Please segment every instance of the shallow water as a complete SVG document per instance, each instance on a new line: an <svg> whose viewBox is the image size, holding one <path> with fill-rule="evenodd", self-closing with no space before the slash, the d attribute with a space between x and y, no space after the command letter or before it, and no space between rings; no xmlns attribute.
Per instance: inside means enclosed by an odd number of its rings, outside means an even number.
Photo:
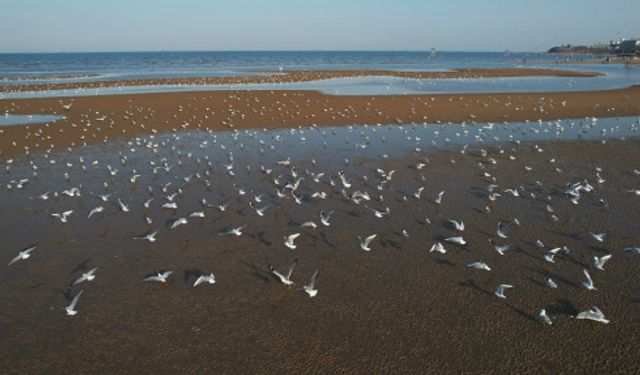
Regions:
<svg viewBox="0 0 640 375"><path fill-rule="evenodd" d="M41 123L53 122L64 118L64 116L54 115L21 115L5 114L0 116L0 126L26 125L30 124Z"/></svg>

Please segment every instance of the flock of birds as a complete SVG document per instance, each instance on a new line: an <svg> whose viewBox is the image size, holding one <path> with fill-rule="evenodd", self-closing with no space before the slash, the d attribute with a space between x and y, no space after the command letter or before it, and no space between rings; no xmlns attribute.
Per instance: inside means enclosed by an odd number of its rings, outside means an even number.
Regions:
<svg viewBox="0 0 640 375"><path fill-rule="evenodd" d="M108 212L141 213L148 232L130 237L132 241L156 242L160 236L192 221L207 217L212 211L225 212L232 201L240 202L260 219L281 208L284 201L311 208L321 204L319 215L297 224L282 240L283 246L291 250L297 249L296 241L310 231L318 231L336 224L336 211L324 202L337 201L356 207L378 219L402 217L403 213L393 212L387 202L400 193L393 186L395 170L375 169L375 178L350 174L351 160L336 161L341 157L334 155L334 172L312 158L309 163L315 170L298 167L294 158L271 159L286 152L285 148L315 137L321 138L325 149L331 147L329 137L337 131L312 127L271 133L259 130L232 131L226 135L203 131L193 136L198 140L189 148L183 146L184 132L178 131L168 134L140 136L121 142L122 147L118 154L106 160L93 159L92 154L78 156L82 149L67 148L70 155L63 164L55 159L66 157L53 149L5 161L5 170L9 177L4 189L13 192L25 191L34 199L44 202L62 202L86 196L95 196L98 204L86 212L78 212L74 209L49 210L50 218L66 225L77 220L94 220ZM494 153L480 147L480 172L486 182L486 205L483 209L489 221L496 201L505 197L547 199L546 210L550 219L555 222L563 220L556 216L551 196L539 197L520 186L503 186L490 171L499 163ZM401 126L396 131L407 139L405 145L412 145L418 157L410 168L422 183L412 194L401 194L401 201L442 206L448 198L445 189L430 197L424 197L426 178L422 173L431 163L421 146L425 142ZM201 209L180 215L182 200L196 183L211 190L222 178L233 186L233 194L220 202L210 203L204 196L200 201ZM493 123L482 127L462 125L460 132L439 134L441 128L434 129L431 143L454 144L464 139L486 141L499 140L493 134ZM348 136L355 155L368 149L376 136L384 142L387 135L376 135L385 127L379 126L348 127L343 130ZM604 183L604 170L595 167L592 181L567 182L565 196L574 206ZM435 242L429 249L429 253L446 254L449 246L466 247L464 221L448 217L447 223L457 234ZM497 222L496 234L489 239L498 254L506 256L515 246L498 242L509 238L511 230L522 225L518 218ZM55 190L36 192L30 188L46 165L62 174L62 186ZM597 291L591 272L604 272L605 264L613 258L612 253L593 257L591 269L583 268L584 279L581 286L590 291ZM288 287L298 284L293 275L298 261L297 256L285 272L278 271L267 260L267 267L273 278ZM543 250L542 259L551 264L555 263L557 254L569 254L571 250L565 246L550 248L538 240L536 246ZM263 192L240 184L239 173L255 176L259 175L269 183ZM598 307L593 306L587 310L575 314L574 319L586 319L606 324L610 322ZM360 249L366 252L373 251L382 233L369 233L357 237ZM143 201L130 201L119 186L129 189L144 183L149 196ZM37 244L20 251L7 264L13 268L37 255ZM558 123L540 124L532 123L529 131L565 134L565 125ZM161 270L140 279L145 283L167 283L175 271ZM98 266L84 272L71 283L72 288L99 278ZM315 270L302 289L311 298L318 296L316 284L319 271ZM169 213L170 222L164 229L148 212L152 207ZM260 154L261 166L244 164L234 151ZM517 289L517 285L502 283L495 287L494 296L498 299L507 299L511 289ZM76 293L64 309L69 316L76 316L83 289ZM248 224L235 224L220 232L220 236L242 236ZM192 286L216 284L216 276L211 272L198 275ZM480 272L492 272L491 265L478 259L465 265L468 269ZM110 122L110 126L115 126L114 117L97 114L82 125ZM542 324L553 325L553 317L543 308L537 312ZM197 171L188 175L179 175L185 163L196 165ZM588 233L592 240L601 243L606 240L606 233ZM558 283L549 276L545 285L552 289L558 288ZM146 170L134 161L140 155L145 155ZM623 252L640 255L640 247L628 247ZM582 126L588 130L598 122L594 119ZM519 143L517 134L511 134L508 141ZM640 196L640 189L630 189L627 193ZM405 228L398 233L405 238L411 236ZM85 184L100 187L100 191L86 189ZM462 154L468 153L468 143L459 149ZM394 160L384 152L380 160ZM93 176L94 181L83 181L85 175ZM431 224L431 219L427 217L423 224ZM640 176L640 170L634 170L633 174ZM170 180L160 184L161 177ZM505 153L499 146L497 153ZM211 157L214 149L218 157ZM632 132L638 127L632 123Z"/></svg>

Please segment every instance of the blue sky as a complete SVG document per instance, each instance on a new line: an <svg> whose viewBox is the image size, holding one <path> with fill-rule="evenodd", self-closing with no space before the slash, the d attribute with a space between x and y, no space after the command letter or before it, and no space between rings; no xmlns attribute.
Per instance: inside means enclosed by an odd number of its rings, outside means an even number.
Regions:
<svg viewBox="0 0 640 375"><path fill-rule="evenodd" d="M621 37L640 36L640 28L637 23L640 12L640 0L541 0L537 1L509 0L484 1L458 0L399 0L395 1L365 0L348 1L344 0L137 0L0 0L0 52L207 50L426 50L433 48L441 50L492 51L542 51L561 43L593 43Z"/></svg>

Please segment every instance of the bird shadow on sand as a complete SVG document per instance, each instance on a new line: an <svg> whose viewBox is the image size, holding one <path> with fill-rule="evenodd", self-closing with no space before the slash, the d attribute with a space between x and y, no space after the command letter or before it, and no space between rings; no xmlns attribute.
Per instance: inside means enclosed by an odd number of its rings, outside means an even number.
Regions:
<svg viewBox="0 0 640 375"><path fill-rule="evenodd" d="M546 310L550 313L556 315L567 315L572 316L577 315L579 311L572 302L566 299L559 299L554 303L546 306Z"/></svg>
<svg viewBox="0 0 640 375"><path fill-rule="evenodd" d="M90 260L90 258L87 258L77 265L70 273L72 275L80 271L84 271L88 270L88 264Z"/></svg>
<svg viewBox="0 0 640 375"><path fill-rule="evenodd" d="M331 248L336 248L336 244L335 244L329 240L324 232L321 232L319 237L321 241Z"/></svg>
<svg viewBox="0 0 640 375"><path fill-rule="evenodd" d="M402 250L402 247L400 243L396 241L388 239L384 240L381 240L380 242L383 248L385 248L389 246L394 248L397 250Z"/></svg>
<svg viewBox="0 0 640 375"><path fill-rule="evenodd" d="M263 244L267 246L271 246L272 244L272 242L267 240L265 237L265 231L261 231L256 233L255 238Z"/></svg>
<svg viewBox="0 0 640 375"><path fill-rule="evenodd" d="M257 266L254 263L242 260L241 263L250 268L251 272L247 272L250 274L254 276L260 280L264 283L268 283L272 280L269 273L261 269Z"/></svg>
<svg viewBox="0 0 640 375"><path fill-rule="evenodd" d="M194 268L188 269L184 271L184 282L187 283L188 283L190 278L197 278L204 274L203 273L199 268L195 267Z"/></svg>
<svg viewBox="0 0 640 375"><path fill-rule="evenodd" d="M556 281L559 281L566 284L571 286L577 289L580 289L579 285L578 285L572 281L556 273L546 270L530 267L532 266L523 266L530 271L545 277L551 278Z"/></svg>
<svg viewBox="0 0 640 375"><path fill-rule="evenodd" d="M536 319L536 318L529 314L525 311L512 305L508 303L506 303L504 304L519 315L535 323L539 323L538 322Z"/></svg>
<svg viewBox="0 0 640 375"><path fill-rule="evenodd" d="M441 265L451 266L455 266L455 263L452 262L446 259L438 258L432 258L433 262L434 262Z"/></svg>

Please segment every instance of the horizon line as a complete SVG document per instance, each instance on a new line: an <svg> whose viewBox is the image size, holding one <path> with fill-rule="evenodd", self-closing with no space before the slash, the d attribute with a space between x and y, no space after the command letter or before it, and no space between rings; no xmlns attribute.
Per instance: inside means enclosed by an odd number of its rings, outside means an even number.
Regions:
<svg viewBox="0 0 640 375"><path fill-rule="evenodd" d="M0 55L17 54L80 54L85 53L89 54L112 53L151 53L166 52L170 53L177 52L419 52L430 53L431 49L348 49L281 49L227 49L195 50L187 49L183 50L177 49L159 49L155 50L106 50L84 51L0 51ZM472 53L547 53L547 51L533 51L497 50L442 50L434 49L435 53L442 52L452 52L457 53L461 52Z"/></svg>

